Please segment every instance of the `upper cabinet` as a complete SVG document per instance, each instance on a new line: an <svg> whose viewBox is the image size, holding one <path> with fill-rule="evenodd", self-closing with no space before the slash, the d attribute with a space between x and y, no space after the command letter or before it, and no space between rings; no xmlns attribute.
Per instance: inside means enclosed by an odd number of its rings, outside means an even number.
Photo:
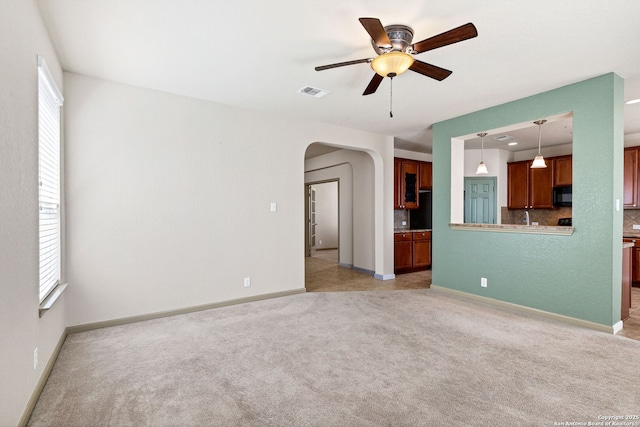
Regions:
<svg viewBox="0 0 640 427"><path fill-rule="evenodd" d="M419 190L432 188L432 163L400 158L394 158L394 209L418 209L419 205L419 200L418 196Z"/></svg>
<svg viewBox="0 0 640 427"><path fill-rule="evenodd" d="M422 190L432 189L432 162L419 162L419 189Z"/></svg>
<svg viewBox="0 0 640 427"><path fill-rule="evenodd" d="M508 208L513 209L548 208L553 208L553 169L552 162L547 159L548 167L539 169L531 169L532 161L521 161L508 163Z"/></svg>
<svg viewBox="0 0 640 427"><path fill-rule="evenodd" d="M567 186L572 185L572 156L568 155L566 156L554 157L552 161L553 165L553 187L563 186Z"/></svg>
<svg viewBox="0 0 640 427"><path fill-rule="evenodd" d="M532 160L508 163L508 209L553 208L553 187L566 186L572 185L572 155L546 158L547 167L531 169Z"/></svg>
<svg viewBox="0 0 640 427"><path fill-rule="evenodd" d="M624 179L623 202L625 208L638 208L638 153L639 147L624 148Z"/></svg>

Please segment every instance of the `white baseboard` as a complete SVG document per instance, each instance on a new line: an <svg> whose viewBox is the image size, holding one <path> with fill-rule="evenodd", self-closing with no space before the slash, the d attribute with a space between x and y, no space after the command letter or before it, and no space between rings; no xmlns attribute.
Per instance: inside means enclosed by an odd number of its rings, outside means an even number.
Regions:
<svg viewBox="0 0 640 427"><path fill-rule="evenodd" d="M623 320L619 321L615 324L613 326L613 334L617 334L619 332L623 329Z"/></svg>
<svg viewBox="0 0 640 427"><path fill-rule="evenodd" d="M115 319L111 320L67 327L67 333L75 333L107 327L115 326L177 315L234 305L280 297L292 295L306 292L305 287L292 290L259 295L241 298L179 309L152 313L147 314Z"/></svg>
<svg viewBox="0 0 640 427"><path fill-rule="evenodd" d="M49 377L60 352L67 335L66 328L62 334L47 363L35 387L24 411L17 426L22 427L26 426Z"/></svg>

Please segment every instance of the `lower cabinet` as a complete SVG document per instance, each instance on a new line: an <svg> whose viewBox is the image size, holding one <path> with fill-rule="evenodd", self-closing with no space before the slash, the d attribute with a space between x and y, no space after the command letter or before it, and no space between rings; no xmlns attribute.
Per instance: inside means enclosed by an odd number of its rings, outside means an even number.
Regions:
<svg viewBox="0 0 640 427"><path fill-rule="evenodd" d="M640 247L638 246L640 242L636 241L636 245L633 249L632 258L632 282L636 283L636 284L640 282Z"/></svg>
<svg viewBox="0 0 640 427"><path fill-rule="evenodd" d="M395 273L404 273L418 271L428 269L431 265L431 231L426 231L414 232L408 231L394 234L394 269Z"/></svg>

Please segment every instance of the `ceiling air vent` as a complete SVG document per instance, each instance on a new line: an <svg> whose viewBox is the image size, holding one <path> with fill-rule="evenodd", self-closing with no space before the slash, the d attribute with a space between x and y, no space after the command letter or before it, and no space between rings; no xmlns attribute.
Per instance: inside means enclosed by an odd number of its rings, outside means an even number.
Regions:
<svg viewBox="0 0 640 427"><path fill-rule="evenodd" d="M298 93L311 96L317 98L321 98L325 96L331 92L317 88L315 88L310 86L306 86L298 90Z"/></svg>
<svg viewBox="0 0 640 427"><path fill-rule="evenodd" d="M500 136L491 138L497 141L503 142L508 141L512 139L513 139L513 137L508 135L504 135Z"/></svg>

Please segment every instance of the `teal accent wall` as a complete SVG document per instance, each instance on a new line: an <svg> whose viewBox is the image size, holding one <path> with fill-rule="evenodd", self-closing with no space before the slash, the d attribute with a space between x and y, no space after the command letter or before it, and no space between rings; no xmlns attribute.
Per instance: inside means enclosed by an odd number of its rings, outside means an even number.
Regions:
<svg viewBox="0 0 640 427"><path fill-rule="evenodd" d="M620 321L623 210L615 211L616 198L622 205L623 176L623 79L611 73L543 93L434 124L433 169L433 284L448 288L609 326ZM564 112L573 112L573 224L576 232L570 236L519 234L454 230L449 227L451 211L451 138L518 123L536 120ZM488 288L480 287L480 277L488 278Z"/></svg>

